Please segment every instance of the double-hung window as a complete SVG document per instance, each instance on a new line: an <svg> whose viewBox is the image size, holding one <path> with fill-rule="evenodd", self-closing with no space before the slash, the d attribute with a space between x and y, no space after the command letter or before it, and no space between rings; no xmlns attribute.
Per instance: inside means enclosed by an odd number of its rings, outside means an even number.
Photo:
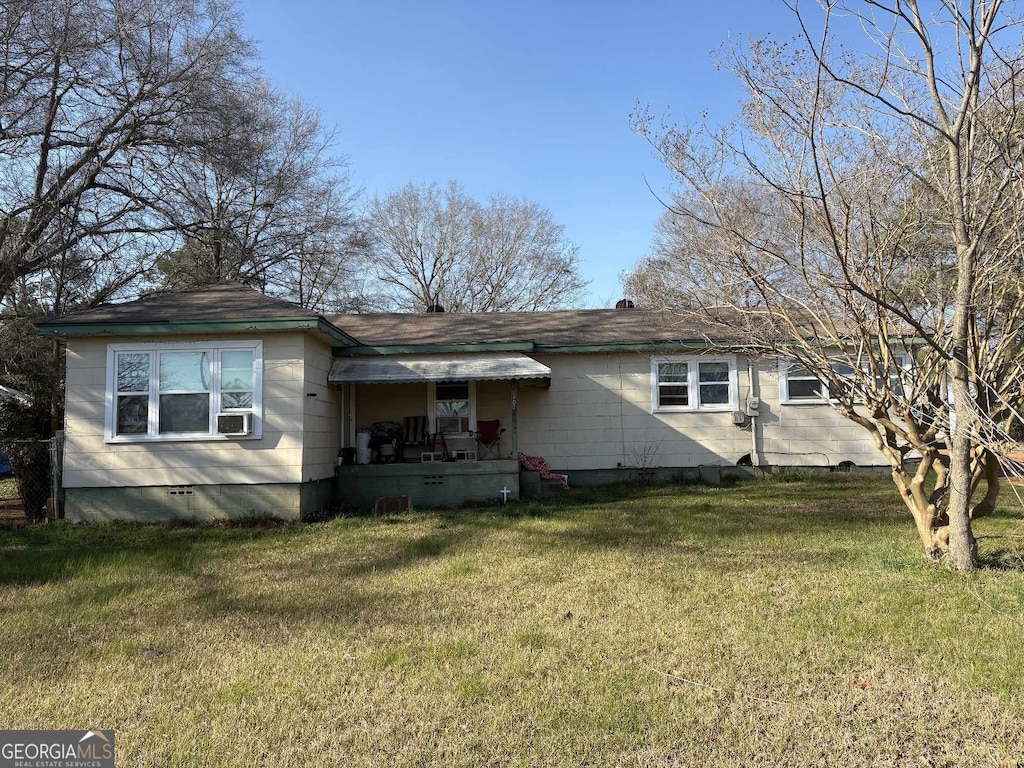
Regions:
<svg viewBox="0 0 1024 768"><path fill-rule="evenodd" d="M738 389L735 356L722 357L681 357L655 358L652 362L652 402L654 412L691 411L726 411L736 409L738 400Z"/></svg>
<svg viewBox="0 0 1024 768"><path fill-rule="evenodd" d="M796 363L785 360L779 360L780 380L780 395L782 404L825 404L837 399L840 393L832 386L818 378L814 373ZM890 385L899 386L902 373L910 370L911 364L909 355L899 354L892 356L896 370L890 371ZM830 367L844 384L848 381L847 387L853 387L854 368L847 363L836 361ZM861 366L866 375L870 369L867 362Z"/></svg>
<svg viewBox="0 0 1024 768"><path fill-rule="evenodd" d="M827 403L829 397L828 386L809 370L797 364L786 361L780 361L781 402L786 404L809 403Z"/></svg>
<svg viewBox="0 0 1024 768"><path fill-rule="evenodd" d="M450 435L469 434L475 425L475 382L467 381L455 381L451 382L439 382L430 386L432 422L432 432Z"/></svg>
<svg viewBox="0 0 1024 768"><path fill-rule="evenodd" d="M262 426L262 343L258 341L224 341L216 343L162 344L113 344L108 347L107 376L106 437L111 441L227 439L217 433L217 413L251 414L251 437L261 437Z"/></svg>

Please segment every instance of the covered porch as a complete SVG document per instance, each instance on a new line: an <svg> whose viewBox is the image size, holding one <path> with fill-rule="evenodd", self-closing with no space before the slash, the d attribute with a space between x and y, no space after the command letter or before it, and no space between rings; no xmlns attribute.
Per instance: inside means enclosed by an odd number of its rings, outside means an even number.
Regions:
<svg viewBox="0 0 1024 768"><path fill-rule="evenodd" d="M415 506L457 506L466 502L487 503L520 499L519 462L519 394L522 387L550 387L551 369L519 351L470 353L374 355L356 354L335 359L327 380L342 391L342 453L346 460L337 469L337 497L355 509L368 508L381 496L409 496ZM488 422L492 429L498 423L498 440L486 441Z"/></svg>

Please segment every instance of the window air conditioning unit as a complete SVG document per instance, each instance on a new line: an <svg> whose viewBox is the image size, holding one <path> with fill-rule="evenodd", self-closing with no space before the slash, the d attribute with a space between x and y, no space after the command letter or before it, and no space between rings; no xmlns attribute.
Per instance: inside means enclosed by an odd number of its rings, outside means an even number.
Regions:
<svg viewBox="0 0 1024 768"><path fill-rule="evenodd" d="M462 433L462 419L458 416L436 417L436 432L447 434Z"/></svg>
<svg viewBox="0 0 1024 768"><path fill-rule="evenodd" d="M217 433L221 435L230 436L246 436L252 434L252 413L247 412L243 413L217 413Z"/></svg>

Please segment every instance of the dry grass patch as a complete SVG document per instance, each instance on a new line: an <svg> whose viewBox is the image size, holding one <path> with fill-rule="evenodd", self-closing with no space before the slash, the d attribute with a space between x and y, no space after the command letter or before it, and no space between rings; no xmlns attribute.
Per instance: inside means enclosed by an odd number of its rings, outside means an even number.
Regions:
<svg viewBox="0 0 1024 768"><path fill-rule="evenodd" d="M924 563L910 525L885 481L844 480L746 484L730 489L679 487L603 489L549 504L523 504L500 512L434 513L303 526L225 527L44 526L0 533L0 722L15 727L104 727L118 730L119 765L312 766L826 765L1017 766L1023 760L1024 574L1021 512L1008 510L978 524L989 569L966 579Z"/></svg>

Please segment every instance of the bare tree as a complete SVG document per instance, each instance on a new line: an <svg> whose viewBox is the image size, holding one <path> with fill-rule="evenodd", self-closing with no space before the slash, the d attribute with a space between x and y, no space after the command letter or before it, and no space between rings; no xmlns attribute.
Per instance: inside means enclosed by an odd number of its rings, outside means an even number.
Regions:
<svg viewBox="0 0 1024 768"><path fill-rule="evenodd" d="M440 304L448 311L473 312L528 311L570 306L578 301L586 284L580 273L578 247L564 239L564 228L554 222L549 211L534 202L495 195L484 204L469 198L454 181L446 187L409 185L369 204L368 220L373 270L379 289L376 302L380 308L421 312L427 305Z"/></svg>
<svg viewBox="0 0 1024 768"><path fill-rule="evenodd" d="M252 56L251 46L240 34L233 5L217 0L169 0L157 4L143 0L11 0L0 5L0 221L0 297L7 297L14 282L51 269L66 252L74 251L79 264L94 264L150 256L161 247L153 236L167 228L149 215L155 202L146 195L151 176L167 165L187 138L179 131L205 92L233 80Z"/></svg>
<svg viewBox="0 0 1024 768"><path fill-rule="evenodd" d="M800 30L795 44L761 40L726 52L724 63L738 75L748 94L739 118L731 125L660 126L642 109L635 116L635 128L650 140L681 184L668 216L707 253L709 270L725 270L730 284L746 286L753 302L728 301L748 318L738 332L752 351L788 357L823 381L838 412L866 428L892 468L892 478L912 516L926 552L963 571L976 567L976 545L970 521L994 509L999 487L999 456L1022 404L1020 349L1024 320L1022 221L1022 49L1018 20L1004 16L1000 0L940 1L926 17L915 0L844 2L828 0L810 9L788 3ZM850 24L867 36L862 50L839 46L835 40L836 25ZM691 272L676 270L684 279L678 291L706 309L707 291L690 281ZM988 489L976 504L971 499L983 481Z"/></svg>
<svg viewBox="0 0 1024 768"><path fill-rule="evenodd" d="M711 214L701 196L691 195L685 201L680 193L675 205L666 208L656 225L651 253L623 276L624 293L645 306L696 308L715 305L760 306L762 301L754 285L742 274L737 274L734 264L738 256L757 273L769 274L774 285L787 280L786 292L799 292L801 281L769 256L749 247L739 239L725 240L716 227L677 213L677 209L702 209L705 214ZM719 194L730 196L732 209L729 213L732 226L757 235L760 242L775 241L792 233L780 230L787 220L786 211L776 209L780 202L777 197L749 184L726 182Z"/></svg>
<svg viewBox="0 0 1024 768"><path fill-rule="evenodd" d="M303 305L336 311L344 309L355 260L362 251L362 228L353 207L357 192L351 188L345 160L331 153L335 134L324 126L317 111L301 100L284 98L260 78L212 96L210 108L196 117L192 146L158 177L160 210L185 237L184 245L158 260L168 287L183 288L228 279L237 280L297 301Z"/></svg>

